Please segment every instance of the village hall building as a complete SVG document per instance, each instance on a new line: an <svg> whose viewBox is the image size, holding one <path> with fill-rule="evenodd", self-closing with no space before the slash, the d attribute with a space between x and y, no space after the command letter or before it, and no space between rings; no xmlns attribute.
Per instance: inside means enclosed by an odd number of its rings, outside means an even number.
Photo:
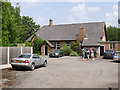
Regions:
<svg viewBox="0 0 120 90"><path fill-rule="evenodd" d="M41 55L49 55L50 52L55 49L60 49L65 45L70 46L72 42L77 41L79 43L80 47L89 48L94 47L96 50L98 56L102 56L104 54L105 50L111 49L115 49L115 51L120 50L120 42L115 42L117 41L110 42L107 40L106 23L104 22L96 22L84 23L68 24L53 25L53 20L50 19L49 21L49 25L46 25L44 26L39 30L35 33L35 35L46 41L41 45L43 46L40 46L41 50ZM33 34L31 37L26 40L30 42L32 43L34 39L34 38Z"/></svg>

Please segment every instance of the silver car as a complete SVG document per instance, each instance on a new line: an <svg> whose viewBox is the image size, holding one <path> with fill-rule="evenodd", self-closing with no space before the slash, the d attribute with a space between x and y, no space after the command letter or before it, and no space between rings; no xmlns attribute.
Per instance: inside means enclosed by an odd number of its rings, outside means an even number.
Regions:
<svg viewBox="0 0 120 90"><path fill-rule="evenodd" d="M45 66L46 68L47 64L47 59L41 57L36 54L22 54L20 55L16 58L12 58L11 61L11 67L12 65L13 69L20 68L28 68L32 70L36 69L35 68L35 67L40 66Z"/></svg>
<svg viewBox="0 0 120 90"><path fill-rule="evenodd" d="M113 61L117 61L120 60L120 51L116 51L115 55L114 53Z"/></svg>

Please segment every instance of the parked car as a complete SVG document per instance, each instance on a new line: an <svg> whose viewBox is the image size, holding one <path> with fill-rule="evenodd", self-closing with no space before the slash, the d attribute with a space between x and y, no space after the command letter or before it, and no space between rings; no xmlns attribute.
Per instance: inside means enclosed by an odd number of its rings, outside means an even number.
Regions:
<svg viewBox="0 0 120 90"><path fill-rule="evenodd" d="M116 51L115 55L114 53L113 61L117 61L120 60L120 51Z"/></svg>
<svg viewBox="0 0 120 90"><path fill-rule="evenodd" d="M114 55L114 50L106 50L106 51L103 56L103 58L109 58L113 59Z"/></svg>
<svg viewBox="0 0 120 90"><path fill-rule="evenodd" d="M51 53L50 51L49 57L60 57L64 56L63 50L59 49L57 49L53 50Z"/></svg>
<svg viewBox="0 0 120 90"><path fill-rule="evenodd" d="M36 69L35 68L35 67L40 66L45 66L46 68L47 64L47 59L41 57L36 54L22 54L20 55L16 58L12 58L11 61L11 67L12 65L13 69L20 68L28 68L32 70Z"/></svg>

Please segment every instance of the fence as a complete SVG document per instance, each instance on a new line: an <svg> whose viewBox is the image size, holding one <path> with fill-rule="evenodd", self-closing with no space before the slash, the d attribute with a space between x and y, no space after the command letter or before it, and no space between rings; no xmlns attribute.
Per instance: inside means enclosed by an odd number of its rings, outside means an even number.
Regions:
<svg viewBox="0 0 120 90"><path fill-rule="evenodd" d="M12 58L16 57L21 54L24 53L33 53L33 48L31 47L0 47L0 56L1 54L0 59L0 65L5 64L10 64Z"/></svg>

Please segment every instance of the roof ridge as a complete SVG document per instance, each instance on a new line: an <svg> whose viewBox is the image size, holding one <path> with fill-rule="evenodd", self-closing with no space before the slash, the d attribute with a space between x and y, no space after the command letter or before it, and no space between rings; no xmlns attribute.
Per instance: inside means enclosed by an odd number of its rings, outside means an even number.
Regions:
<svg viewBox="0 0 120 90"><path fill-rule="evenodd" d="M62 24L52 25L51 28L53 26L65 26L70 25L74 25L87 24L93 24L102 23L106 23L103 21L99 22L92 22L80 23L76 23L66 24ZM50 27L49 25L44 25L43 27ZM41 28L42 28L42 27L41 27Z"/></svg>

